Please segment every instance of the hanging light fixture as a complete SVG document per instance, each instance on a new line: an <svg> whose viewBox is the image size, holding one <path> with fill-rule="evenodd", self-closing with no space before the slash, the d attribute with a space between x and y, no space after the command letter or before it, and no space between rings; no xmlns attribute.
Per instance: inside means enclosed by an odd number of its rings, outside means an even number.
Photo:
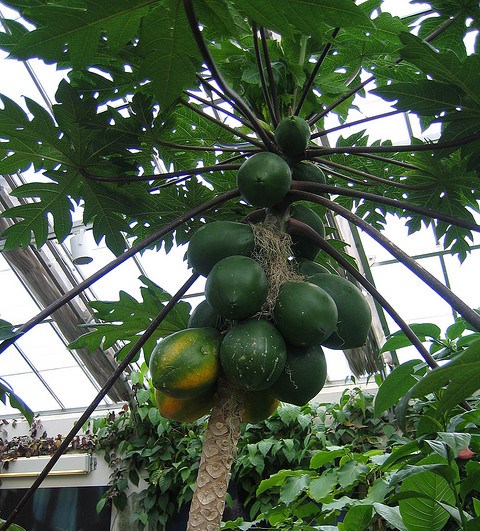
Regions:
<svg viewBox="0 0 480 531"><path fill-rule="evenodd" d="M70 242L71 252L72 256L72 260L75 265L85 265L91 263L93 260L86 236L85 229L81 228L80 231L72 235Z"/></svg>

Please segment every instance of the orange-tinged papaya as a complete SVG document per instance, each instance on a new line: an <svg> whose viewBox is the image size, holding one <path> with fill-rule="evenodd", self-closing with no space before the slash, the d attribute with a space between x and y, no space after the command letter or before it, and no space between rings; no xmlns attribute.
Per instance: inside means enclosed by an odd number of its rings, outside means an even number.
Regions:
<svg viewBox="0 0 480 531"><path fill-rule="evenodd" d="M160 413L165 418L181 422L192 422L208 414L213 406L215 391L215 385L200 395L189 399L183 399L174 398L163 393L157 389L155 391L155 400Z"/></svg>
<svg viewBox="0 0 480 531"><path fill-rule="evenodd" d="M165 394L174 398L185 399L193 398L200 395L206 391L217 381L220 371L219 350L222 337L219 331L213 328L189 328L174 333L160 340L152 353L149 363L149 367L153 386Z"/></svg>

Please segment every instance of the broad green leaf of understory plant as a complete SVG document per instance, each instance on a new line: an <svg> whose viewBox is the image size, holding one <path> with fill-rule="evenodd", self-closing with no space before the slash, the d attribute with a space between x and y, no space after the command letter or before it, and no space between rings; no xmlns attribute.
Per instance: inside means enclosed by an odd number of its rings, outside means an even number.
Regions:
<svg viewBox="0 0 480 531"><path fill-rule="evenodd" d="M353 505L347 512L343 521L338 523L338 527L339 531L364 531L367 527L371 520L373 512L373 507L369 505Z"/></svg>
<svg viewBox="0 0 480 531"><path fill-rule="evenodd" d="M397 404L398 400L407 393L418 380L419 377L425 373L425 364L418 360L410 360L396 367L385 379L381 384L375 397L374 414L378 416L391 407ZM388 341L382 349L384 351Z"/></svg>
<svg viewBox="0 0 480 531"><path fill-rule="evenodd" d="M449 481L437 473L428 470L403 478L400 493L411 492L417 493L422 496L414 496L399 500L400 511L404 523L409 531L441 531L449 517L449 513L436 502L440 501L450 505L455 505L455 496L449 484L453 479L454 472L443 458L434 455L424 459L419 467L445 466L449 469L452 475Z"/></svg>
<svg viewBox="0 0 480 531"><path fill-rule="evenodd" d="M399 507L391 507L381 503L377 502L373 504L373 506L376 512L398 531L408 531L401 517Z"/></svg>
<svg viewBox="0 0 480 531"><path fill-rule="evenodd" d="M307 489L310 481L310 476L307 474L303 474L297 477L288 477L285 482L281 487L280 492L280 500L287 505L290 505L299 494Z"/></svg>
<svg viewBox="0 0 480 531"><path fill-rule="evenodd" d="M441 335L441 330L439 326L433 323L414 323L409 326L422 341L439 339ZM379 353L395 350L413 345L410 340L401 329L400 330L389 335L386 341L382 347Z"/></svg>
<svg viewBox="0 0 480 531"><path fill-rule="evenodd" d="M13 390L6 381L0 378L0 401L6 404L7 398L8 398L10 406L18 410L25 417L29 424L31 424L33 419L34 413L29 407Z"/></svg>
<svg viewBox="0 0 480 531"><path fill-rule="evenodd" d="M418 382L411 389L400 401L396 409L396 416L401 427L405 428L405 421L409 399L425 396L446 386L438 402L435 414L439 416L465 400L480 388L480 383L478 377L480 373L480 341L475 341L470 347L446 364L431 371Z"/></svg>
<svg viewBox="0 0 480 531"><path fill-rule="evenodd" d="M14 326L10 323L2 319L0 319L0 341L1 341L15 337L22 334L20 334L14 331Z"/></svg>

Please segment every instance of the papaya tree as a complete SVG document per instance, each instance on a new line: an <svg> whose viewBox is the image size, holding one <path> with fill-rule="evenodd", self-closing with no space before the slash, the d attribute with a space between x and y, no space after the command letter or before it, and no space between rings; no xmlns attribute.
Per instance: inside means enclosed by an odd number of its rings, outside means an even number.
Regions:
<svg viewBox="0 0 480 531"><path fill-rule="evenodd" d="M436 363L410 327L332 240L333 222L326 231L324 220L340 216L370 235L449 303L473 327L480 330L480 316L382 233L388 213L402 218L412 234L426 224L448 252L467 260L473 232L477 232L480 162L480 60L475 53L480 11L477 2L433 0L402 19L382 10L382 1L226 0L25 0L2 2L22 17L4 21L0 44L17 61L38 58L64 72L52 105L25 98L23 106L1 95L0 128L0 171L4 174L32 171L41 176L10 191L20 201L1 215L13 221L3 234L6 250L46 244L49 222L59 243L72 232L72 212L80 209L97 242L103 241L117 258L18 328L3 322L1 351L127 259L144 250L188 244L193 275L162 308L135 342L9 519L0 529L6 529L117 379L142 350L153 371L162 366L162 340L152 354L150 338L200 275L206 276L206 298L221 322L218 331L208 337L208 347L218 348L222 368L201 382L216 385L189 522L189 530L219 530L230 470L249 392L261 393L276 385L279 398L284 399L285 386L279 383L287 354L294 360L307 353L318 361L319 344L342 350L365 342L370 320L361 323L356 334L339 328L339 311L345 320L349 305L342 305L338 291L345 290L351 298L360 290L323 278L341 271L370 294L390 314L432 368ZM388 124L391 117L405 114L424 131L431 127L437 132L435 140L416 138L401 144L393 142L386 127L381 140L369 141L367 123ZM244 368L231 361L252 352L247 337L257 346L263 342L275 345L273 357L244 378ZM391 104L388 111L352 119L364 99L371 95ZM234 224L233 233L219 231L195 252L199 232L213 223ZM292 301L309 308L306 319L292 310ZM162 377L157 382L158 393L171 389ZM268 373L270 380L257 381L258 371ZM191 329L181 335L183 341L197 335ZM180 392L180 399L198 398Z"/></svg>

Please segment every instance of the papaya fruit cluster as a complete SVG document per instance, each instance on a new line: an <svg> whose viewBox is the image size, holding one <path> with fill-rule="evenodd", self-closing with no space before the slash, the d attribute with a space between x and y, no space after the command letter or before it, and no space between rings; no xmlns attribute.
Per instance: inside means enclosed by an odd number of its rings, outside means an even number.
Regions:
<svg viewBox="0 0 480 531"><path fill-rule="evenodd" d="M310 238L293 234L284 254L273 268L285 266L286 275L274 286L272 268L266 268L258 252L263 243L258 241L255 225L230 221L218 221L204 225L193 234L188 247L188 262L195 272L205 277L205 299L192 311L187 328L162 339L153 351L150 361L150 371L160 413L165 417L181 421L192 421L208 413L213 404L218 379L222 376L244 391L243 422L257 422L271 415L281 401L302 406L316 396L325 384L327 370L323 346L333 349L348 349L364 345L371 323L371 309L359 289L346 279L330 272L314 261L320 249ZM267 209L278 205L288 193L292 178L321 181L325 177L317 166L300 160L309 141L310 131L305 121L297 117L290 117L281 122L275 134L277 143L285 157L269 152L260 152L248 158L238 171L237 182L243 198L254 206ZM278 223L281 232L286 217L303 222L321 236L325 237L325 228L320 217L303 203L295 203L288 206ZM267 254L266 263L279 258Z"/></svg>

